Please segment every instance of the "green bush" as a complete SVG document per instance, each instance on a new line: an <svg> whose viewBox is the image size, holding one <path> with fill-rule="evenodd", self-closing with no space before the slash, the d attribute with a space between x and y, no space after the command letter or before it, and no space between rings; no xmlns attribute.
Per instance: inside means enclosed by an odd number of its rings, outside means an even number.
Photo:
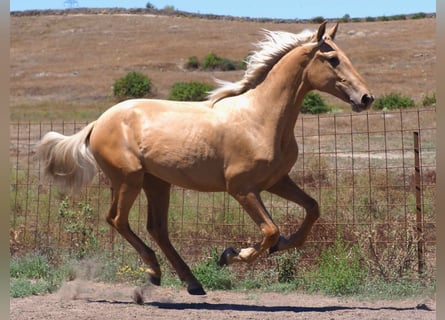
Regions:
<svg viewBox="0 0 445 320"><path fill-rule="evenodd" d="M313 17L311 20L312 23L320 24L326 20L323 16L315 16L317 17Z"/></svg>
<svg viewBox="0 0 445 320"><path fill-rule="evenodd" d="M422 12L418 12L420 13L417 13L413 15L412 15L411 19L423 19L427 17L426 13Z"/></svg>
<svg viewBox="0 0 445 320"><path fill-rule="evenodd" d="M316 114L325 113L331 111L331 109L325 102L319 94L314 92L309 92L304 99L304 100L301 107L301 112L303 113Z"/></svg>
<svg viewBox="0 0 445 320"><path fill-rule="evenodd" d="M195 56L190 56L185 66L188 69L199 69L200 65L199 59Z"/></svg>
<svg viewBox="0 0 445 320"><path fill-rule="evenodd" d="M340 20L340 22L346 23L351 21L351 18L349 14L345 14Z"/></svg>
<svg viewBox="0 0 445 320"><path fill-rule="evenodd" d="M214 87L208 84L203 83L199 82L178 82L173 85L170 92L169 97L170 100L183 101L203 101L207 98L208 92L214 89Z"/></svg>
<svg viewBox="0 0 445 320"><path fill-rule="evenodd" d="M168 12L173 12L177 9L172 5L168 5L164 6L163 10L167 11Z"/></svg>
<svg viewBox="0 0 445 320"><path fill-rule="evenodd" d="M202 65L205 70L213 70L230 71L238 69L238 65L240 65L240 64L236 62L226 58L222 58L218 56L214 53L209 53L204 57Z"/></svg>
<svg viewBox="0 0 445 320"><path fill-rule="evenodd" d="M145 96L150 92L152 85L151 80L146 76L140 73L135 71L131 71L125 76L116 80L113 87L113 95L117 98L121 100L131 98L141 98Z"/></svg>
<svg viewBox="0 0 445 320"><path fill-rule="evenodd" d="M365 280L367 275L367 271L361 263L359 250L357 245L350 246L339 237L334 244L326 250L322 252L318 262L318 268L314 271L310 272L306 279L310 279L306 285L309 291L320 292L325 294L341 296L355 294L359 293Z"/></svg>
<svg viewBox="0 0 445 320"><path fill-rule="evenodd" d="M95 216L93 210L88 201L84 202L80 202L76 204L77 208L71 206L67 198L60 202L58 210L58 215L64 222L64 231L71 235L71 239L72 249L71 254L75 255L79 259L84 258L93 253L97 249L98 245L96 236L94 234L94 230Z"/></svg>
<svg viewBox="0 0 445 320"><path fill-rule="evenodd" d="M218 267L217 260L219 259L219 255L216 249L212 249L208 258L201 262L196 265L193 269L193 273L199 281L200 281L204 288L215 290L228 290L233 288L235 280L235 278L229 271L226 267Z"/></svg>
<svg viewBox="0 0 445 320"><path fill-rule="evenodd" d="M145 9L156 9L156 8L151 2L147 2L145 7L147 8Z"/></svg>
<svg viewBox="0 0 445 320"><path fill-rule="evenodd" d="M414 107L415 105L414 100L408 97L404 97L399 93L390 93L390 94L377 98L373 105L373 109L378 110L385 110L383 111L405 108Z"/></svg>

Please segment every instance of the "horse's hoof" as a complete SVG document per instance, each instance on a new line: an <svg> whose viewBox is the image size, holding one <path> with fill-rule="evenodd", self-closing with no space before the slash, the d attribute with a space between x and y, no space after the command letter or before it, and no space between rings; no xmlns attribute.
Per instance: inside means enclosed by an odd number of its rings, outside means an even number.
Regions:
<svg viewBox="0 0 445 320"><path fill-rule="evenodd" d="M159 286L161 285L161 279L158 277L156 277L152 275L147 273L147 280L154 285Z"/></svg>
<svg viewBox="0 0 445 320"><path fill-rule="evenodd" d="M222 254L218 262L218 264L221 268L222 267L226 265L229 265L229 257L233 257L237 255L238 255L238 253L234 248L230 247L226 249L225 250Z"/></svg>
<svg viewBox="0 0 445 320"><path fill-rule="evenodd" d="M269 255L270 255L278 251L279 251L278 248L278 242L277 244L269 248Z"/></svg>
<svg viewBox="0 0 445 320"><path fill-rule="evenodd" d="M190 295L206 295L206 293L202 287L203 286L194 287L188 286L187 290Z"/></svg>
<svg viewBox="0 0 445 320"><path fill-rule="evenodd" d="M136 288L133 293L132 298L134 302L140 305L142 305L144 304L143 293L141 289L142 288Z"/></svg>

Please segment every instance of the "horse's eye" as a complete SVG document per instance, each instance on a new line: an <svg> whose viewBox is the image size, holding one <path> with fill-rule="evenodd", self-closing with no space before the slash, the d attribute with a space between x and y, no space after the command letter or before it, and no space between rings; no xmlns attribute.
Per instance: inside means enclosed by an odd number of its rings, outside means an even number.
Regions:
<svg viewBox="0 0 445 320"><path fill-rule="evenodd" d="M334 67L336 67L340 62L338 58L339 57L330 57L328 60L329 63Z"/></svg>

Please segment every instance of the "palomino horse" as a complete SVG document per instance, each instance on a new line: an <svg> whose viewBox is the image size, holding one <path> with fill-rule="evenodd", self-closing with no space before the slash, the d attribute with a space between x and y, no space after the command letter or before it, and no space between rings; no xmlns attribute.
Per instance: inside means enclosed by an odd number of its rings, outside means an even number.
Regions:
<svg viewBox="0 0 445 320"><path fill-rule="evenodd" d="M369 108L374 99L363 80L346 56L333 41L338 25L326 32L326 21L314 32L304 31L298 34L266 31L266 38L258 44L258 50L250 56L244 78L235 83L225 83L211 93L208 100L203 102L178 102L148 99L127 100L108 109L96 120L74 135L66 136L54 132L46 133L37 148L46 174L67 189L76 190L91 180L98 166L111 181L113 198L106 220L135 248L146 265L148 278L153 284L160 285L161 270L154 252L131 230L128 219L130 208L142 188L148 200L147 230L162 250L191 294L206 294L202 287L170 242L168 234L168 219L169 194L171 185L207 192L226 191L236 199L259 227L263 235L262 241L239 251L228 247L221 256L219 265L227 265L237 262L252 262L264 251L274 252L302 246L319 214L318 203L292 181L288 174L297 159L298 149L294 134L294 128L302 101L308 92L315 89L329 93L351 104L354 111L361 111ZM259 196L263 189L300 205L306 210L306 216L299 230L287 237L282 236Z"/></svg>

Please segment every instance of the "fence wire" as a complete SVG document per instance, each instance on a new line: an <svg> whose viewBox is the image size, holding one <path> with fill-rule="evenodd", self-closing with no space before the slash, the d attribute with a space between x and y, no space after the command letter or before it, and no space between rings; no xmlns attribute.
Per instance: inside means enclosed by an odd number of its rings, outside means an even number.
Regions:
<svg viewBox="0 0 445 320"><path fill-rule="evenodd" d="M290 174L295 181L319 202L322 213L301 253L301 258L309 263L338 238L359 244L377 269L382 262L418 265L417 247L420 240L423 246L422 256L428 270L435 270L436 219L435 215L436 155L436 108L421 108L401 111L361 113L357 114L300 115L294 131L300 149L299 158ZM111 199L108 179L100 172L92 183L75 196L66 196L41 177L40 164L35 157L36 144L47 131L56 131L69 136L85 126L87 122L15 122L10 124L10 154L11 170L10 193L10 254L32 250L67 249L81 254L93 248L121 253L123 258L132 248L106 224L105 218ZM209 247L246 246L259 240L261 236L258 228L235 200L226 193L202 193L173 187L169 217L170 238L178 250L199 258ZM266 206L283 234L295 232L306 213L298 206L265 192L262 196ZM134 231L151 246L155 247L146 231L146 198L141 195L136 201L130 213L130 223ZM414 131L419 137L420 184L416 189ZM416 222L416 215L420 205L421 225Z"/></svg>

